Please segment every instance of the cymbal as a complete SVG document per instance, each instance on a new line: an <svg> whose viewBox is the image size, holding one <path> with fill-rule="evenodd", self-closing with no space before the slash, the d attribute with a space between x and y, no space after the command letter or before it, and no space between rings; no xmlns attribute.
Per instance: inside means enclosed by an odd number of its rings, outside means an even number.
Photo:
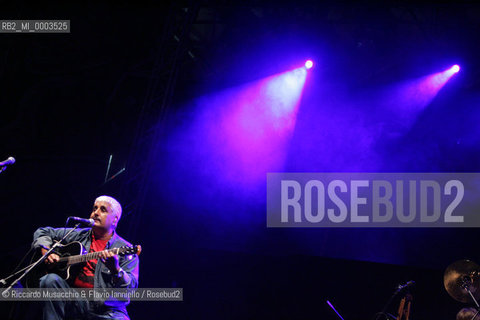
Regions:
<svg viewBox="0 0 480 320"><path fill-rule="evenodd" d="M452 298L458 301L466 303L473 302L471 297L466 288L470 290L475 299L479 300L480 296L480 266L469 260L458 260L447 267L447 268L444 274L444 285L446 290Z"/></svg>

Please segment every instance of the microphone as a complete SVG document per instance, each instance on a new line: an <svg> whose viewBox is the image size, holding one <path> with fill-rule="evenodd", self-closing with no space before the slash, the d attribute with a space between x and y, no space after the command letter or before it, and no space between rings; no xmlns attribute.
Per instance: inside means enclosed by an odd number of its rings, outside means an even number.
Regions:
<svg viewBox="0 0 480 320"><path fill-rule="evenodd" d="M402 286L401 284L399 285L398 286L395 292L395 294L396 294L405 289L415 285L415 281L409 281L404 284Z"/></svg>
<svg viewBox="0 0 480 320"><path fill-rule="evenodd" d="M14 164L16 160L15 159L14 157L10 157L4 161L0 162L0 167L3 167L9 165Z"/></svg>
<svg viewBox="0 0 480 320"><path fill-rule="evenodd" d="M71 216L67 218L67 224L69 220L72 220L88 227L93 227L95 222L93 219L86 219L78 217Z"/></svg>

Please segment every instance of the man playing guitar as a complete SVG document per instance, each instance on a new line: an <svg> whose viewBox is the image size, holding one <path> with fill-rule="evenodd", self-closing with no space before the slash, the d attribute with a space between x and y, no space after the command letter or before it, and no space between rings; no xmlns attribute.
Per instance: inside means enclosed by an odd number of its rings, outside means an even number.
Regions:
<svg viewBox="0 0 480 320"><path fill-rule="evenodd" d="M67 243L79 241L88 252L98 252L98 259L89 260L80 265L77 272L72 272L66 280L57 273L49 273L40 278L39 287L44 288L68 288L72 287L85 288L111 288L134 289L138 287L138 270L139 260L137 255L121 256L117 254L119 250L110 250L132 245L116 234L115 230L121 217L122 209L120 203L114 198L107 196L100 196L95 201L90 218L94 220L93 228L78 229L73 231L66 239ZM50 300L45 302L43 312L43 318L48 320L69 318L106 319L129 319L126 308L130 299L125 299L109 299L102 301L62 301ZM54 242L59 240L71 229L45 227L37 229L34 236L33 248L41 250L43 255ZM57 254L52 252L44 262L49 266L54 266L63 259Z"/></svg>

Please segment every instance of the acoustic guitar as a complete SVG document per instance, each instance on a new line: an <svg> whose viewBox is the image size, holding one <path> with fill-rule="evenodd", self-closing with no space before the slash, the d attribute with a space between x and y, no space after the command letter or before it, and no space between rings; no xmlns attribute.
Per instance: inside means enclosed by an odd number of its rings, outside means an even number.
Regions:
<svg viewBox="0 0 480 320"><path fill-rule="evenodd" d="M45 265L39 266L27 276L26 286L31 288L39 286L39 279L44 275L48 273L56 273L64 279L71 283L75 279L77 274L83 266L80 264L90 260L98 259L103 252L112 252L117 255L123 256L137 254L138 256L141 252L141 245L129 246L123 246L118 248L114 248L96 252L87 253L83 245L79 241L74 241L65 245L60 244L53 252L61 257L58 262L52 265ZM40 257L33 257L37 259Z"/></svg>

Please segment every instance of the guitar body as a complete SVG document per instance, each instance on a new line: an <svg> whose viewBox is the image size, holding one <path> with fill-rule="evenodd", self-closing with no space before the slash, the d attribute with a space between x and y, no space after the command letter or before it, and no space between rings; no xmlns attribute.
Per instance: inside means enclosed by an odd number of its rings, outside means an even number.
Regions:
<svg viewBox="0 0 480 320"><path fill-rule="evenodd" d="M69 265L67 262L68 256L85 255L86 251L83 245L78 240L65 245L58 245L54 252L56 254L60 256L60 262L53 265L46 265L44 262L35 269L30 272L31 275L27 276L26 286L30 288L39 287L39 279L48 273L55 273L72 284L81 268L83 264ZM42 254L38 253L34 255L33 260L34 261L40 258Z"/></svg>
<svg viewBox="0 0 480 320"><path fill-rule="evenodd" d="M61 261L57 263L50 268L47 267L47 273L56 273L64 279L73 282L78 272L82 268L82 264L72 265L67 264L66 258L71 256L82 255L86 254L86 250L80 242L75 241L65 245L61 245L56 248L55 253L61 257Z"/></svg>
<svg viewBox="0 0 480 320"><path fill-rule="evenodd" d="M103 251L87 253L83 245L79 241L74 241L65 245L58 245L54 251L60 257L60 261L52 265L47 265L44 263L38 266L27 275L26 284L28 288L39 288L39 279L47 273L55 273L67 281L71 286L81 269L86 261L98 259L103 252L111 252L120 256L131 255L135 254L139 255L141 251L141 245L131 246L124 246L117 248L108 249ZM32 262L37 260L42 256L38 253L32 258Z"/></svg>

